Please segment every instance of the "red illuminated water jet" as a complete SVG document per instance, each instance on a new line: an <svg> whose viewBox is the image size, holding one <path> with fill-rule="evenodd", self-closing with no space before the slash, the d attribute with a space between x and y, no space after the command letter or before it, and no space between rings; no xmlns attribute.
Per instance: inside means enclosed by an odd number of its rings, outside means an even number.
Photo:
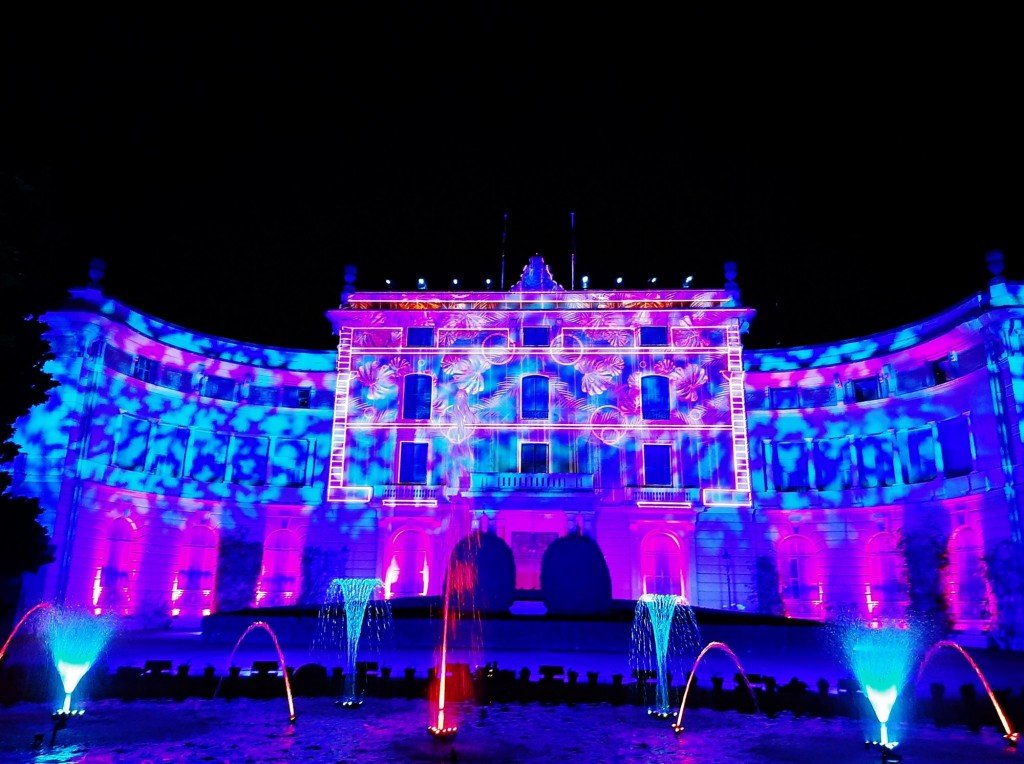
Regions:
<svg viewBox="0 0 1024 764"><path fill-rule="evenodd" d="M708 652L714 649L720 650L731 658L749 691L756 713L758 706L755 693L737 656L724 642L712 641L705 646L698 655L695 660L687 681L676 721L672 726L673 730L678 734L682 732L684 728L682 722L687 699L691 688L695 680L697 666Z"/></svg>
<svg viewBox="0 0 1024 764"><path fill-rule="evenodd" d="M295 710L291 687L285 660L277 637L270 625L264 621L256 621L249 625L239 638L228 657L228 666L232 666L232 660L241 643L249 633L256 629L263 629L270 635L279 658L279 662L282 669L289 713L288 721L294 724L297 718ZM217 696L223 676L213 695L214 700Z"/></svg>
<svg viewBox="0 0 1024 764"><path fill-rule="evenodd" d="M981 682L996 712L1004 731L1004 737L1012 747L1016 747L1018 743L1019 733L1014 730L1004 710L999 703L994 693L980 668L971 656L956 642L949 640L939 640L929 649L921 661L916 681L919 682L924 669L933 656L943 648L948 647L962 655L974 671Z"/></svg>
<svg viewBox="0 0 1024 764"><path fill-rule="evenodd" d="M33 613L39 610L47 608L53 609L53 604L46 602L42 602L35 605L26 612L17 623L12 630L10 634L0 649L0 661L2 661L8 650L9 646L21 627Z"/></svg>

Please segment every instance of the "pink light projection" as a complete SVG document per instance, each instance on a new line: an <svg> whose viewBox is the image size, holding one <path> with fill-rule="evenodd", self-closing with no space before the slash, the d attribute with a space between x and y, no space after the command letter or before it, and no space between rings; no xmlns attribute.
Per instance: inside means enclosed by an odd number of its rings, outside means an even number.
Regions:
<svg viewBox="0 0 1024 764"><path fill-rule="evenodd" d="M59 559L25 581L25 602L64 602L161 626L162 618L196 625L211 611L254 606L320 604L328 581L340 577L381 578L391 596L437 596L456 539L446 532L456 512L499 538L514 554L517 589L537 589L543 549L554 539L576 531L594 538L606 558L616 599L683 592L695 606L766 611L819 620L853 612L867 621L899 620L911 606L916 571L905 544L944 549L952 563L935 579L957 630L975 640L1013 641L1024 629L1014 598L1012 565L1024 557L1018 478L1024 446L1024 287L995 276L988 289L917 324L815 347L744 349L741 338L756 311L741 305L732 266L721 289L565 290L537 257L510 291L383 292L355 290L354 269L346 269L342 307L327 312L338 347L319 351L264 347L199 334L135 311L100 291L102 272L46 318L54 359L45 367L60 383L48 400L15 423L14 489L38 498Z"/></svg>

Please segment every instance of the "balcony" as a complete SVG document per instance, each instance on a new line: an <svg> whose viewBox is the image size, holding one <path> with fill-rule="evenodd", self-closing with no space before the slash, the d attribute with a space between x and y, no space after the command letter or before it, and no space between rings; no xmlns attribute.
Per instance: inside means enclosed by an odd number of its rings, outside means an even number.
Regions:
<svg viewBox="0 0 1024 764"><path fill-rule="evenodd" d="M562 493L571 492L594 492L593 473L525 473L513 472L483 473L473 472L471 476L471 491L500 492Z"/></svg>
<svg viewBox="0 0 1024 764"><path fill-rule="evenodd" d="M647 487L627 487L623 489L625 501L635 503L639 506L665 506L690 507L699 502L699 488L673 488L667 487L663 488Z"/></svg>
<svg viewBox="0 0 1024 764"><path fill-rule="evenodd" d="M441 501L445 500L443 492L445 486L396 484L387 484L374 487L374 498L380 500L384 506L435 506Z"/></svg>

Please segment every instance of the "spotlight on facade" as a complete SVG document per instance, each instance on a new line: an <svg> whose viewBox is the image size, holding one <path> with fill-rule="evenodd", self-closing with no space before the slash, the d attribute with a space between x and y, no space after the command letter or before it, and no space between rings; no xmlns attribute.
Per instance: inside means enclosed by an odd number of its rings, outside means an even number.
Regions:
<svg viewBox="0 0 1024 764"><path fill-rule="evenodd" d="M581 279L582 290L587 290L589 287L589 276L583 275Z"/></svg>
<svg viewBox="0 0 1024 764"><path fill-rule="evenodd" d="M688 275L683 281L683 288L688 288L693 280L693 276L692 275Z"/></svg>
<svg viewBox="0 0 1024 764"><path fill-rule="evenodd" d="M623 277L619 276L620 277L616 277L615 281L616 285L621 286L623 282Z"/></svg>
<svg viewBox="0 0 1024 764"><path fill-rule="evenodd" d="M485 285L486 289L490 290L492 287L492 283L493 283L491 278L486 278L485 281Z"/></svg>
<svg viewBox="0 0 1024 764"><path fill-rule="evenodd" d="M392 282L390 278L386 278L385 280L385 284L390 287L392 284Z"/></svg>
<svg viewBox="0 0 1024 764"><path fill-rule="evenodd" d="M417 279L417 290L423 290L427 289L427 281L421 277Z"/></svg>
<svg viewBox="0 0 1024 764"><path fill-rule="evenodd" d="M459 283L459 282L458 278L453 278L452 281L452 285L453 287L457 287Z"/></svg>
<svg viewBox="0 0 1024 764"><path fill-rule="evenodd" d="M648 284L652 285L656 284L657 280L657 276L653 276L648 279Z"/></svg>

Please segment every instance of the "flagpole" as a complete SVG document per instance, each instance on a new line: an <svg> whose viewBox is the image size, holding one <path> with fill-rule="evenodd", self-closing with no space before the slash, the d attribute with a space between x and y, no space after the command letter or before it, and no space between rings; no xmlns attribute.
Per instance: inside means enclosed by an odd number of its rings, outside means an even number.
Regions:
<svg viewBox="0 0 1024 764"><path fill-rule="evenodd" d="M502 237L501 268L500 289L504 292L505 276L505 266L506 244L508 225L508 216L507 213L503 215L504 223L504 227Z"/></svg>
<svg viewBox="0 0 1024 764"><path fill-rule="evenodd" d="M570 291L575 291L575 266L576 250L575 227L574 223L575 219L575 212L570 212L571 230L571 266Z"/></svg>

